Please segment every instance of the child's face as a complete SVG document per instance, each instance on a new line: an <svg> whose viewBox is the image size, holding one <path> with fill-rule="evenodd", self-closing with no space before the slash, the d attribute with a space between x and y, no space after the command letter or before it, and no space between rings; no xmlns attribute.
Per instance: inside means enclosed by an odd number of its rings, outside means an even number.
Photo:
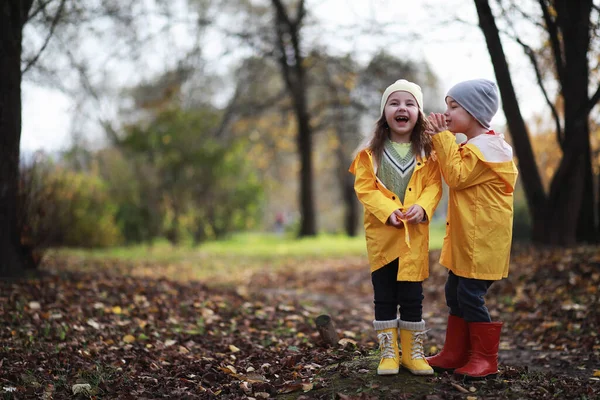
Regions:
<svg viewBox="0 0 600 400"><path fill-rule="evenodd" d="M390 130L391 139L398 142L409 142L411 134L417 122L419 113L418 103L411 93L404 91L395 91L388 98L384 110L385 118Z"/></svg>
<svg viewBox="0 0 600 400"><path fill-rule="evenodd" d="M444 114L448 129L453 133L464 133L469 132L474 125L478 125L477 120L455 101L451 97L447 97L446 100L447 108Z"/></svg>

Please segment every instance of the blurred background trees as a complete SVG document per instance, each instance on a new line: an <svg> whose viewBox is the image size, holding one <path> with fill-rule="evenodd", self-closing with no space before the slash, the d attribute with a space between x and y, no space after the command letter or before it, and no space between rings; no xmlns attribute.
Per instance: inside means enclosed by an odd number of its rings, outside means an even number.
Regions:
<svg viewBox="0 0 600 400"><path fill-rule="evenodd" d="M154 242L164 238L175 244L197 244L242 231L273 231L276 226L300 237L324 232L356 235L361 232L362 209L355 199L352 176L347 172L355 150L372 129L378 113L381 92L400 77L418 82L425 92L425 112L443 110L443 87L433 68L420 58L394 54L388 49L390 41L423 39L429 32L410 33L399 20L391 26L357 26L335 29L336 38L326 36L310 2L270 0L155 0L130 4L110 0L92 1L55 0L9 1L1 20L0 69L9 79L0 81L0 128L4 141L0 151L0 214L4 225L0 232L0 251L6 255L0 274L36 264L36 249L65 246L90 247ZM593 2L475 1L467 6L477 10L501 92L509 133L520 166L522 188L516 194L516 236L550 244L566 244L597 240L600 222L600 172L597 114L598 86L598 5ZM60 89L74 100L71 148L60 153L19 153L21 106L19 84L22 74L25 81ZM546 101L535 118L526 121L519 108L518 95L504 48L514 42L525 50ZM351 51L340 52L330 42L366 32L379 44L369 55ZM442 202L435 217L443 219L446 205ZM439 60L450 68L453 60Z"/></svg>

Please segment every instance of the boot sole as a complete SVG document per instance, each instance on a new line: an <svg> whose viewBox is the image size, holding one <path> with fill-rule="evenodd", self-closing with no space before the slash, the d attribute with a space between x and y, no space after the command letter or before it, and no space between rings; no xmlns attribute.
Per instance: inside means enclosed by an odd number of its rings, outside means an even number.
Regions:
<svg viewBox="0 0 600 400"><path fill-rule="evenodd" d="M427 376L435 374L433 370L429 371L416 370L406 369L409 371L413 374L415 375L422 376Z"/></svg>
<svg viewBox="0 0 600 400"><path fill-rule="evenodd" d="M399 373L399 369L395 369L397 370L385 370L379 371L378 369L377 374L380 375L395 375Z"/></svg>

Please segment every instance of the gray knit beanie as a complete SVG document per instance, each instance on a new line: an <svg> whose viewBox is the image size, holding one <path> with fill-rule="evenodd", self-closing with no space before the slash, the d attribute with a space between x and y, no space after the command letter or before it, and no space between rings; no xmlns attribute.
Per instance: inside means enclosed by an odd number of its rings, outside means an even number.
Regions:
<svg viewBox="0 0 600 400"><path fill-rule="evenodd" d="M490 129L491 120L498 110L499 106L499 100L497 87L495 83L486 79L476 79L461 82L452 87L447 93L447 97L451 97L480 123L485 129Z"/></svg>

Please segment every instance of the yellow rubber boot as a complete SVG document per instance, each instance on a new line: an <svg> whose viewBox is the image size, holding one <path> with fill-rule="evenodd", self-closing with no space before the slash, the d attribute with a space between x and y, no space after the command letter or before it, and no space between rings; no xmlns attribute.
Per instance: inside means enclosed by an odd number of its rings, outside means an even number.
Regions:
<svg viewBox="0 0 600 400"><path fill-rule="evenodd" d="M379 342L379 347L381 354L381 359L377 371L377 375L389 375L398 374L400 365L400 357L398 345L398 320L378 321L374 321L374 327L377 333L377 337Z"/></svg>
<svg viewBox="0 0 600 400"><path fill-rule="evenodd" d="M412 373L416 375L431 375L435 372L425 359L423 348L423 341L426 337L425 324L423 320L419 322L412 322L399 320L400 339L402 351L401 364Z"/></svg>

